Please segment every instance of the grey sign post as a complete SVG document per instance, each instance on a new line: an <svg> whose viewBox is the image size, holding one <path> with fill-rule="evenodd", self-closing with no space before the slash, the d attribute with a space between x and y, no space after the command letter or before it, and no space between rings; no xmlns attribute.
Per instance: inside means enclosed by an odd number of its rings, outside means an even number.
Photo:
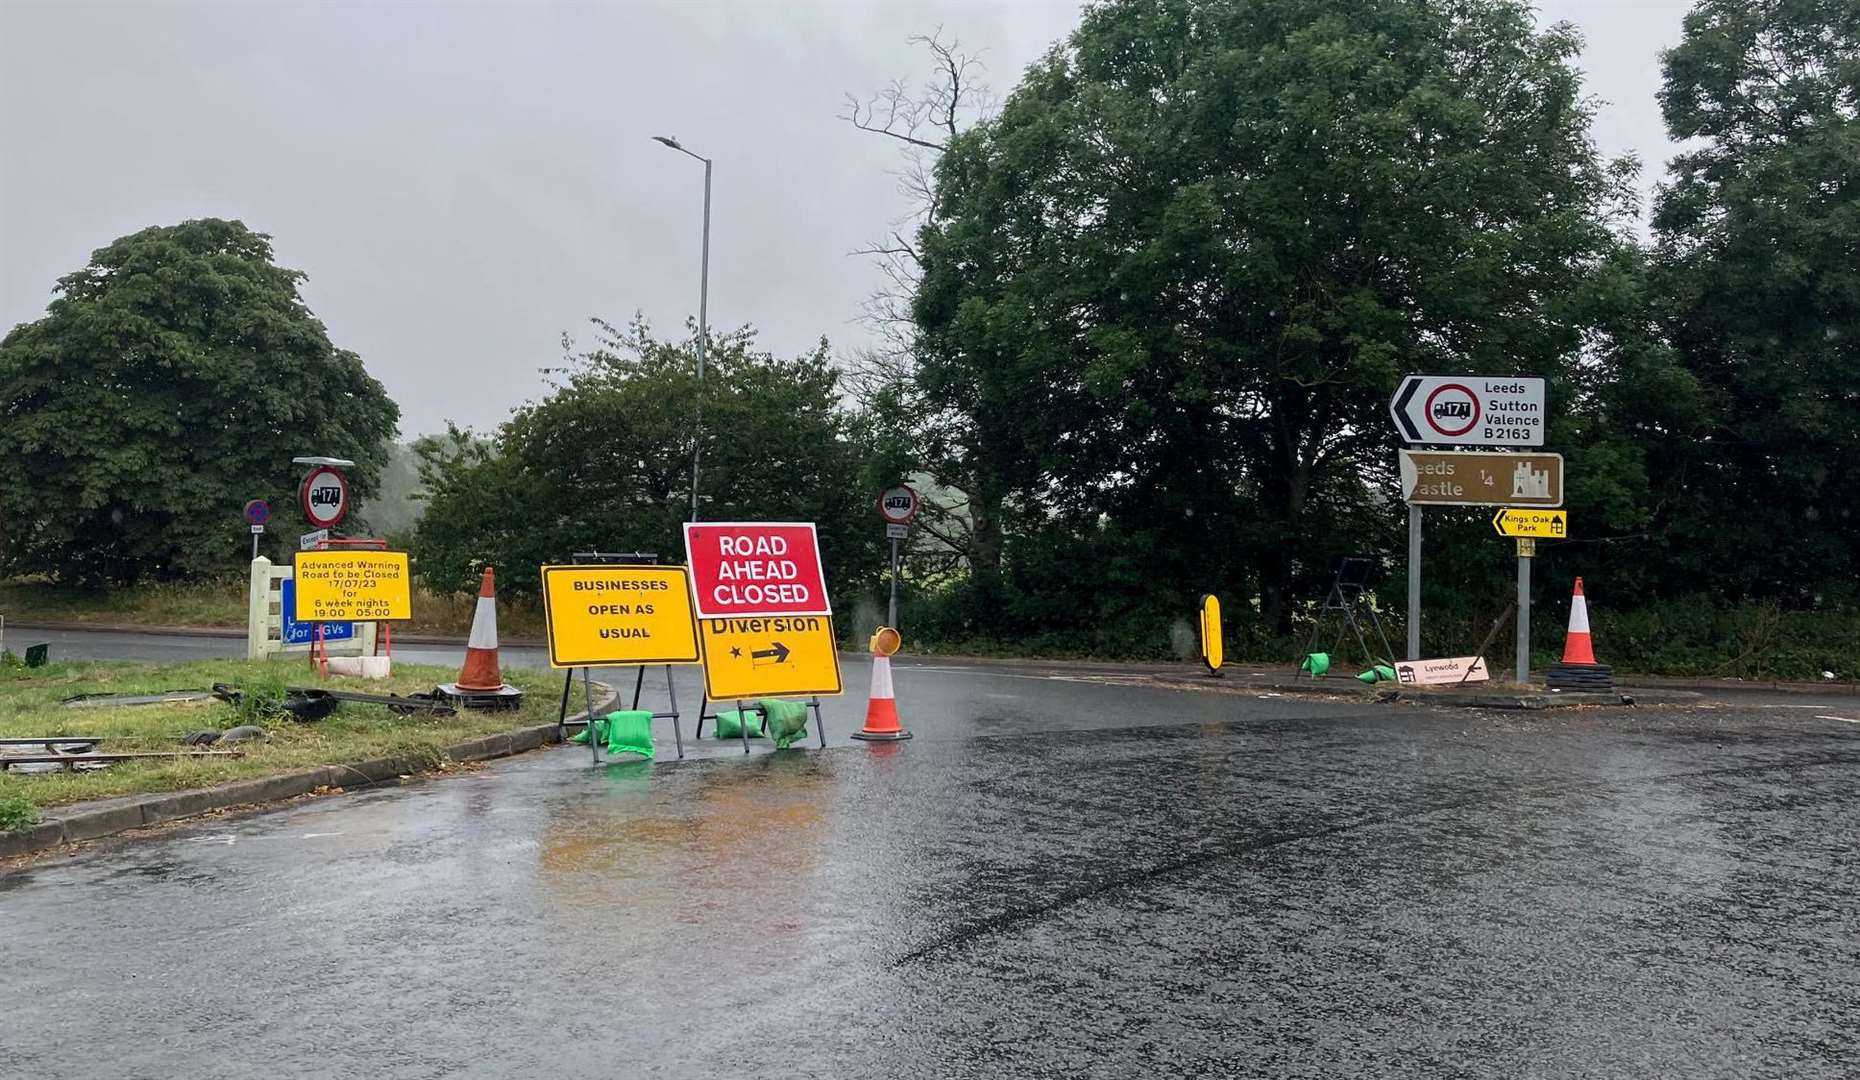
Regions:
<svg viewBox="0 0 1860 1080"><path fill-rule="evenodd" d="M1420 506L1410 504L1408 511L1408 563L1409 567L1406 659L1412 662L1420 660L1421 617L1422 510Z"/></svg>
<svg viewBox="0 0 1860 1080"><path fill-rule="evenodd" d="M886 522L888 538L890 542L890 593L887 625L897 630L898 618L898 587L900 552L900 541L909 536L909 524L920 510L921 500L913 488L905 484L897 484L880 492L877 506L881 518Z"/></svg>
<svg viewBox="0 0 1860 1080"><path fill-rule="evenodd" d="M1518 542L1518 579L1516 654L1516 681L1521 684L1528 682L1529 676L1531 564L1535 541L1522 539Z"/></svg>
<svg viewBox="0 0 1860 1080"><path fill-rule="evenodd" d="M1400 473L1403 496L1410 506L1410 629L1408 640L1411 661L1419 659L1420 520L1423 506L1434 505L1554 508L1563 502L1563 459L1557 454L1480 451L1440 452L1400 450ZM1528 681L1529 641L1530 559L1534 552L1534 541L1520 541L1518 556L1517 667L1519 683Z"/></svg>
<svg viewBox="0 0 1860 1080"><path fill-rule="evenodd" d="M1562 505L1562 460L1561 455L1494 451L1430 451L1406 449L1400 452L1402 494L1408 505L1408 605L1407 660L1421 659L1421 601L1423 508L1428 505L1552 507ZM1390 403L1390 414L1406 444L1422 447L1537 447L1543 444L1548 415L1545 379L1530 377L1450 375L1409 375L1403 379ZM1528 679L1529 557L1519 546L1519 682Z"/></svg>
<svg viewBox="0 0 1860 1080"><path fill-rule="evenodd" d="M1515 538L1517 547L1519 586L1517 641L1517 678L1520 683L1527 682L1529 675L1530 623L1529 603L1531 570L1530 564L1536 553L1537 537L1559 539L1568 537L1567 515L1560 510L1504 508L1493 517L1494 530L1501 536Z"/></svg>
<svg viewBox="0 0 1860 1080"><path fill-rule="evenodd" d="M707 340L708 261L709 255L711 194L713 161L682 146L675 136L653 136L654 141L703 163L704 177L699 313L696 346L695 368L698 391L694 401L694 426L693 459L691 468L690 521L699 521L698 474L701 454L702 402Z"/></svg>
<svg viewBox="0 0 1860 1080"><path fill-rule="evenodd" d="M258 559L260 538L266 530L265 526L271 514L269 503L261 499L251 499L244 506L244 516L249 525L252 541L252 561Z"/></svg>

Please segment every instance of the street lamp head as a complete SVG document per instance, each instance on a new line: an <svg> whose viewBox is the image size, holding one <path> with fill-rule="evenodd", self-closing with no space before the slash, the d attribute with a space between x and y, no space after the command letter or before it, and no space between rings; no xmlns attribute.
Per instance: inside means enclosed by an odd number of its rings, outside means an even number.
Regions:
<svg viewBox="0 0 1860 1080"><path fill-rule="evenodd" d="M677 150L682 150L684 149L675 137L661 136L653 136L654 140L670 148Z"/></svg>

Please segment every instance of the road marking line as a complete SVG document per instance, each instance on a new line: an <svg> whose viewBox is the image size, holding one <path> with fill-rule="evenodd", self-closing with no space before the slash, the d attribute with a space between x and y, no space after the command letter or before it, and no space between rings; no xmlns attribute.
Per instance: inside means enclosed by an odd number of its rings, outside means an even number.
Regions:
<svg viewBox="0 0 1860 1080"><path fill-rule="evenodd" d="M1832 715L1821 715L1816 717L1818 719L1838 721L1853 724L1860 724L1860 719L1856 719Z"/></svg>
<svg viewBox="0 0 1860 1080"><path fill-rule="evenodd" d="M1084 676L1070 675L985 671L977 671L973 674L1037 681L1057 681L1080 682L1090 681ZM900 667L901 671L908 672L913 670L920 671L955 672L962 669L918 666Z"/></svg>

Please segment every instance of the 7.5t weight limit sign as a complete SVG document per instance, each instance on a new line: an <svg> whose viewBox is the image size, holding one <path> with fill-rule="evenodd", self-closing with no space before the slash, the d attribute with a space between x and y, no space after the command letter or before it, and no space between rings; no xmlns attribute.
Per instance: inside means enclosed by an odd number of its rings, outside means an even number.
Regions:
<svg viewBox="0 0 1860 1080"><path fill-rule="evenodd" d="M1410 375L1405 377L1389 407L1405 443L1427 445L1542 446L1546 422L1545 382L1542 378Z"/></svg>
<svg viewBox="0 0 1860 1080"><path fill-rule="evenodd" d="M908 485L898 484L886 489L880 494L878 505L880 515L889 525L907 525L918 513L920 506L920 499L916 491Z"/></svg>

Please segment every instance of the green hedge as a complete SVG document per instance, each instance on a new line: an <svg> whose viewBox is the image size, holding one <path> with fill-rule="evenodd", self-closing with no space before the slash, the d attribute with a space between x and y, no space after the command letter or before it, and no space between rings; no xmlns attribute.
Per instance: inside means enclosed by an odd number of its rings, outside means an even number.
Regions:
<svg viewBox="0 0 1860 1080"><path fill-rule="evenodd" d="M1676 676L1820 681L1826 671L1845 681L1860 679L1860 610L1791 611L1763 604L1726 605L1710 597L1694 596L1625 612L1591 606L1591 620L1597 658L1624 672ZM1134 596L1096 604L1064 589L1037 601L1010 587L986 599L966 583L936 594L904 596L900 612L913 651L951 654L1153 660L1179 659L1176 622L1196 623L1191 597L1175 610L1136 603ZM1291 639L1265 633L1249 603L1225 596L1226 655L1234 662L1293 663L1305 648L1310 624L1302 621ZM1424 651L1430 655L1462 655L1475 649L1504 610L1443 605L1429 608L1424 623ZM1560 658L1567 620L1567 600L1538 600L1533 613L1533 666L1540 671ZM1515 632L1508 621L1486 651L1496 670L1509 669ZM1394 650L1402 650L1407 627L1400 611L1384 611L1381 617ZM1342 652L1355 664L1357 649L1351 638ZM1325 629L1320 649L1331 646L1335 627Z"/></svg>
<svg viewBox="0 0 1860 1080"><path fill-rule="evenodd" d="M1722 606L1705 597L1694 597L1630 612L1598 612L1591 617L1598 659L1624 670L1654 674L1819 681L1826 671L1845 681L1860 678L1860 611L1785 611L1771 605ZM1554 624L1533 635L1535 648L1547 664L1559 657L1564 627Z"/></svg>

